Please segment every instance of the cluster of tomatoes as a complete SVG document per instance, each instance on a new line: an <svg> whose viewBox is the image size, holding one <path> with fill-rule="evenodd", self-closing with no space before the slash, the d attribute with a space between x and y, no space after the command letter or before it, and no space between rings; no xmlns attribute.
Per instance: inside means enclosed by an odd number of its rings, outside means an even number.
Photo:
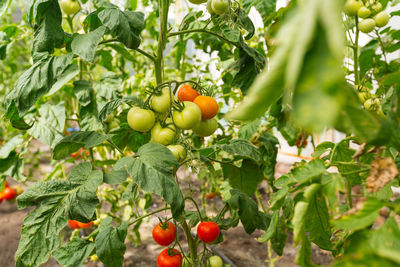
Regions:
<svg viewBox="0 0 400 267"><path fill-rule="evenodd" d="M151 130L151 142L158 143L167 146L179 161L183 161L186 157L186 152L185 147L179 144L175 144L178 138L179 129L184 130L191 130L199 136L204 137L212 135L216 130L218 126L218 122L215 118L219 110L219 106L216 100L209 96L203 96L190 85L184 85L177 92L177 101L173 101L172 93L169 87L165 87L153 93L148 102L150 109L141 108L136 106L131 108L127 115L127 121L129 125L133 130L141 132L147 132Z"/></svg>
<svg viewBox="0 0 400 267"><path fill-rule="evenodd" d="M22 194L23 190L21 186L10 187L6 181L5 184L4 188L0 193L0 203L4 200L11 201L15 199L18 195Z"/></svg>
<svg viewBox="0 0 400 267"><path fill-rule="evenodd" d="M364 33L368 33L374 30L375 27L383 27L388 24L390 18L387 12L382 10L382 5L379 1L373 0L367 0L365 4L360 0L347 0L345 4L344 9L345 13L349 16L357 16L363 19L359 22L358 26L360 31Z"/></svg>
<svg viewBox="0 0 400 267"><path fill-rule="evenodd" d="M171 248L166 248L158 255L157 259L157 263L158 267L170 267L191 266L189 261L187 258L183 259L181 252L175 249ZM166 221L167 222L162 222L154 227L152 233L153 238L156 243L162 246L169 246L175 241L176 237L176 230L174 225L170 222ZM199 224L197 228L197 235L199 239L203 242L208 244L212 243L216 241L220 233L219 226L214 222L208 221L204 221ZM218 256L213 256L208 259L208 264L212 267L222 267L223 263L222 259Z"/></svg>

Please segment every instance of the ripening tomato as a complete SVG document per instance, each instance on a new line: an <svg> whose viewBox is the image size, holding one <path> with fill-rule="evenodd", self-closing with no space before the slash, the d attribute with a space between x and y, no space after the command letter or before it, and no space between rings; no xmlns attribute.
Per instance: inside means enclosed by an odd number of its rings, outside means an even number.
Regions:
<svg viewBox="0 0 400 267"><path fill-rule="evenodd" d="M129 111L127 115L127 120L130 127L134 130L141 132L146 132L150 130L153 126L155 122L155 116L153 111L139 108L140 107L132 107Z"/></svg>
<svg viewBox="0 0 400 267"><path fill-rule="evenodd" d="M59 3L60 6L63 12L68 15L73 15L80 11L80 7L79 2L74 0L60 0Z"/></svg>
<svg viewBox="0 0 400 267"><path fill-rule="evenodd" d="M344 12L349 16L356 16L358 12L358 11L362 6L363 8L363 3L361 1L353 0L347 0L344 6Z"/></svg>
<svg viewBox="0 0 400 267"><path fill-rule="evenodd" d="M167 87L166 87L162 89L161 95L153 95L150 101L150 105L153 110L159 113L163 113L167 112L170 109L171 105L171 95L172 95L169 88Z"/></svg>
<svg viewBox="0 0 400 267"><path fill-rule="evenodd" d="M223 267L223 261L220 256L215 255L213 256L211 256L207 261L210 267Z"/></svg>
<svg viewBox="0 0 400 267"><path fill-rule="evenodd" d="M165 249L158 255L157 260L157 266L160 267L181 267L182 263L182 256L180 252L178 250L174 249L167 249L169 248Z"/></svg>
<svg viewBox="0 0 400 267"><path fill-rule="evenodd" d="M172 153L177 160L179 162L180 162L186 159L187 155L186 149L181 145L170 145L166 147L172 152Z"/></svg>
<svg viewBox="0 0 400 267"><path fill-rule="evenodd" d="M176 130L175 126L173 124L171 119L167 119L166 121L167 125L164 129L159 122L157 122L151 131L151 141L157 143L161 144L166 146L167 145L171 144L173 141L175 136Z"/></svg>
<svg viewBox="0 0 400 267"><path fill-rule="evenodd" d="M194 4L199 4L204 3L208 0L190 0L188 1Z"/></svg>
<svg viewBox="0 0 400 267"><path fill-rule="evenodd" d="M6 187L2 192L2 198L6 200L12 200L16 198L17 194L14 188L8 187Z"/></svg>
<svg viewBox="0 0 400 267"><path fill-rule="evenodd" d="M103 121L106 123L111 123L114 119L114 113L112 113Z"/></svg>
<svg viewBox="0 0 400 267"><path fill-rule="evenodd" d="M360 21L358 26L360 31L364 33L368 33L372 31L373 31L374 27L375 29L376 24L375 20L370 18L366 19L362 19L364 20Z"/></svg>
<svg viewBox="0 0 400 267"><path fill-rule="evenodd" d="M14 187L16 194L19 195L23 193L23 188L19 185L18 185Z"/></svg>
<svg viewBox="0 0 400 267"><path fill-rule="evenodd" d="M218 114L219 108L219 106L216 100L213 98L209 96L198 96L193 102L197 105L198 105L201 111L203 120L208 120L214 117Z"/></svg>
<svg viewBox="0 0 400 267"><path fill-rule="evenodd" d="M364 19L369 17L371 15L371 11L366 7L365 6L361 7L358 11L358 15L359 17Z"/></svg>
<svg viewBox="0 0 400 267"><path fill-rule="evenodd" d="M377 28L378 27L382 27L388 24L390 18L387 12L385 11L383 11L374 16L374 19L376 23Z"/></svg>
<svg viewBox="0 0 400 267"><path fill-rule="evenodd" d="M78 222L79 221L72 220L68 220L68 225L69 223L70 228L75 229L79 229Z"/></svg>
<svg viewBox="0 0 400 267"><path fill-rule="evenodd" d="M173 114L173 119L175 123L176 126L182 129L191 129L197 125L200 121L202 116L202 113L199 107L199 106L192 102L187 101L183 101L184 107L182 111L174 111Z"/></svg>
<svg viewBox="0 0 400 267"><path fill-rule="evenodd" d="M190 85L183 85L178 91L177 95L177 99L180 101L188 101L193 102L200 94L198 91L194 90L192 86Z"/></svg>
<svg viewBox="0 0 400 267"><path fill-rule="evenodd" d="M77 224L80 229L84 229L89 228L93 225L93 221L91 221L88 223L84 223L77 221Z"/></svg>
<svg viewBox="0 0 400 267"><path fill-rule="evenodd" d="M215 241L218 237L220 232L219 226L214 222L208 221L204 221L199 224L197 228L197 234L200 239L201 240L205 243L211 243Z"/></svg>
<svg viewBox="0 0 400 267"><path fill-rule="evenodd" d="M211 199L215 197L217 194L217 192L209 192L211 193L206 193L205 196L207 199Z"/></svg>
<svg viewBox="0 0 400 267"><path fill-rule="evenodd" d="M152 235L153 238L155 242L162 246L167 246L169 245L175 240L176 234L175 226L172 223L168 222L164 222L166 223L161 223L157 225L153 228Z"/></svg>
<svg viewBox="0 0 400 267"><path fill-rule="evenodd" d="M212 0L211 5L212 9L215 13L219 15L223 14L229 10L229 6L230 4L229 0Z"/></svg>
<svg viewBox="0 0 400 267"><path fill-rule="evenodd" d="M199 136L202 137L210 136L211 135L215 132L218 127L218 123L217 119L213 118L209 120L203 120L198 123L193 129L193 132Z"/></svg>

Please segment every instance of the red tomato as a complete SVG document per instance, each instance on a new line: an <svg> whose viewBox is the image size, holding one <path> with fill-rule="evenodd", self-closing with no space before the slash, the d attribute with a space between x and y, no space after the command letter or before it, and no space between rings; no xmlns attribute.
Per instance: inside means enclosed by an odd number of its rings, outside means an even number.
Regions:
<svg viewBox="0 0 400 267"><path fill-rule="evenodd" d="M68 220L68 222L69 226L73 229L79 229L78 222L79 221L72 220Z"/></svg>
<svg viewBox="0 0 400 267"><path fill-rule="evenodd" d="M219 110L219 106L215 99L209 96L198 96L193 102L198 105L201 111L202 115L202 120L208 120L216 116L217 115Z"/></svg>
<svg viewBox="0 0 400 267"><path fill-rule="evenodd" d="M153 228L152 235L155 242L162 246L167 246L171 244L175 239L176 233L175 226L171 223L169 222L165 222L167 223L161 223L157 225Z"/></svg>
<svg viewBox="0 0 400 267"><path fill-rule="evenodd" d="M211 199L215 197L217 194L217 192L213 192L209 193L206 193L205 196L207 199Z"/></svg>
<svg viewBox="0 0 400 267"><path fill-rule="evenodd" d="M14 191L16 190L10 187L8 187L4 189L2 193L2 198L7 200L11 200L15 199L15 198L17 195L16 191Z"/></svg>
<svg viewBox="0 0 400 267"><path fill-rule="evenodd" d="M10 186L8 184L6 180L4 186L6 188Z"/></svg>
<svg viewBox="0 0 400 267"><path fill-rule="evenodd" d="M218 237L220 232L219 226L214 222L209 221L205 221L200 223L197 228L197 234L200 239L201 240L206 243L211 243L215 241Z"/></svg>
<svg viewBox="0 0 400 267"><path fill-rule="evenodd" d="M189 101L193 102L200 94L198 91L194 90L192 86L190 85L183 85L178 91L177 97L179 101Z"/></svg>
<svg viewBox="0 0 400 267"><path fill-rule="evenodd" d="M158 255L157 260L157 266L160 267L181 267L182 261L182 256L180 252L178 250L174 249L167 249L169 248L165 249Z"/></svg>

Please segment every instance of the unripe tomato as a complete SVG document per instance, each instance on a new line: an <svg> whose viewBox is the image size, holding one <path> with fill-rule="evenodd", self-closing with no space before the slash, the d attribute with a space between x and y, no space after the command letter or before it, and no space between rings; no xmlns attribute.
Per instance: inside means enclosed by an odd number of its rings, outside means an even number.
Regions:
<svg viewBox="0 0 400 267"><path fill-rule="evenodd" d="M366 110L372 110L373 108L373 99L369 98L371 99L367 99L364 103L364 106Z"/></svg>
<svg viewBox="0 0 400 267"><path fill-rule="evenodd" d="M371 15L371 11L366 7L365 6L361 7L358 11L358 15L359 17L364 19L369 17Z"/></svg>
<svg viewBox="0 0 400 267"><path fill-rule="evenodd" d="M99 259L97 255L98 254L93 254L95 255L90 256L90 260L93 261L98 261Z"/></svg>
<svg viewBox="0 0 400 267"><path fill-rule="evenodd" d="M183 257L182 267L192 267L192 264L189 259L185 257L184 259Z"/></svg>
<svg viewBox="0 0 400 267"><path fill-rule="evenodd" d="M219 226L214 222L208 221L204 221L199 224L197 228L197 234L200 240L201 240L205 243L211 243L215 241L218 237L220 232Z"/></svg>
<svg viewBox="0 0 400 267"><path fill-rule="evenodd" d="M385 11L383 11L374 16L374 19L376 23L377 28L378 27L382 27L388 24L390 18L387 12Z"/></svg>
<svg viewBox="0 0 400 267"><path fill-rule="evenodd" d="M167 223L161 223L157 225L153 228L152 235L153 238L155 242L162 246L167 246L169 245L175 240L176 234L175 226L171 223L169 222L165 222Z"/></svg>
<svg viewBox="0 0 400 267"><path fill-rule="evenodd" d="M172 152L173 156L174 155L178 162L180 162L186 159L187 155L186 149L181 145L170 145L166 147Z"/></svg>
<svg viewBox="0 0 400 267"><path fill-rule="evenodd" d="M214 15L215 13L213 9L212 8L212 0L208 0L207 3L207 9L210 14L210 15Z"/></svg>
<svg viewBox="0 0 400 267"><path fill-rule="evenodd" d="M59 3L60 6L63 12L68 15L73 15L80 11L80 6L78 1L70 0L60 0Z"/></svg>
<svg viewBox="0 0 400 267"><path fill-rule="evenodd" d="M223 261L220 256L215 255L213 256L211 256L207 261L210 267L223 267Z"/></svg>
<svg viewBox="0 0 400 267"><path fill-rule="evenodd" d="M364 103L370 96L371 95L367 92L359 92L358 95L361 102Z"/></svg>
<svg viewBox="0 0 400 267"><path fill-rule="evenodd" d="M160 267L181 267L182 263L182 256L180 252L178 250L174 249L167 249L169 248L165 249L158 255L157 260L157 266Z"/></svg>
<svg viewBox="0 0 400 267"><path fill-rule="evenodd" d="M215 99L209 96L198 96L193 102L197 105L198 105L201 111L203 121L204 120L208 120L214 117L218 114L219 108L219 106Z"/></svg>
<svg viewBox="0 0 400 267"><path fill-rule="evenodd" d="M161 123L157 122L151 131L151 138L152 142L158 143L166 146L172 143L174 139L176 130L175 127L172 123L167 125L168 126L164 128L159 124ZM166 122L168 123L168 119Z"/></svg>
<svg viewBox="0 0 400 267"><path fill-rule="evenodd" d="M344 12L349 16L356 16L358 12L358 11L363 5L364 4L360 1L352 0L347 0L344 6Z"/></svg>
<svg viewBox="0 0 400 267"><path fill-rule="evenodd" d="M199 4L207 2L207 0L190 0L188 1L194 4Z"/></svg>
<svg viewBox="0 0 400 267"><path fill-rule="evenodd" d="M109 131L110 131L119 127L119 120L116 119L109 123L108 128L109 126Z"/></svg>
<svg viewBox="0 0 400 267"><path fill-rule="evenodd" d="M186 101L183 102L185 108L181 111L174 111L173 114L173 119L175 123L176 126L182 129L191 129L197 125L200 121L202 116L202 113L199 107L199 106L192 102Z"/></svg>
<svg viewBox="0 0 400 267"><path fill-rule="evenodd" d="M6 187L2 192L2 198L6 200L12 200L16 198L17 194L14 188L8 187Z"/></svg>
<svg viewBox="0 0 400 267"><path fill-rule="evenodd" d="M153 111L139 108L140 107L134 107L129 110L129 111L127 115L127 120L130 127L134 130L141 132L146 132L150 130L153 126L155 122L155 116Z"/></svg>
<svg viewBox="0 0 400 267"><path fill-rule="evenodd" d="M190 85L183 85L178 91L177 95L177 99L180 101L189 101L193 102L200 94L198 91L194 90L192 86Z"/></svg>
<svg viewBox="0 0 400 267"><path fill-rule="evenodd" d="M211 135L215 132L218 127L218 123L217 119L213 118L214 119L207 120L203 120L198 123L193 129L193 132L199 136L202 137L210 136Z"/></svg>
<svg viewBox="0 0 400 267"><path fill-rule="evenodd" d="M23 193L23 188L19 185L18 185L14 187L16 194L19 195Z"/></svg>
<svg viewBox="0 0 400 267"><path fill-rule="evenodd" d="M223 14L229 10L229 0L212 0L211 5L212 8L215 13L219 15Z"/></svg>
<svg viewBox="0 0 400 267"><path fill-rule="evenodd" d="M170 109L171 103L171 98L170 89L166 87L162 89L162 91L161 95L157 96L158 95L153 95L150 101L150 105L153 110L160 113L164 113L168 111Z"/></svg>
<svg viewBox="0 0 400 267"><path fill-rule="evenodd" d="M376 24L375 20L370 18L360 21L358 26L360 31L364 33L368 33L372 31L373 31L374 27L375 29Z"/></svg>
<svg viewBox="0 0 400 267"><path fill-rule="evenodd" d="M106 123L111 123L113 121L114 117L114 113L112 113L103 121Z"/></svg>

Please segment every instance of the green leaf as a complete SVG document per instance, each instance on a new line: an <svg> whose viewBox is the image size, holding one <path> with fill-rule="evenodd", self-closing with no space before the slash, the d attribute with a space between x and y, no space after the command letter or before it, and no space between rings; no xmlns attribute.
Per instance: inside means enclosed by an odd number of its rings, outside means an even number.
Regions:
<svg viewBox="0 0 400 267"><path fill-rule="evenodd" d="M268 241L272 238L276 231L279 218L279 210L277 210L273 213L270 224L267 230L261 237L256 240L259 242L264 243Z"/></svg>
<svg viewBox="0 0 400 267"><path fill-rule="evenodd" d="M242 161L242 165L239 167L233 164L222 164L222 166L224 177L229 179L229 182L232 187L240 190L245 193L249 196L253 195L257 189L258 184L263 180L264 176L262 171L259 166L252 161L246 159Z"/></svg>
<svg viewBox="0 0 400 267"><path fill-rule="evenodd" d="M358 213L343 216L341 219L330 222L335 226L336 229L341 229L354 231L357 230L362 229L374 223L377 218L378 218L379 214L379 210L384 206L383 203L376 199L372 198L368 198L364 203L363 208L357 212Z"/></svg>
<svg viewBox="0 0 400 267"><path fill-rule="evenodd" d="M292 220L293 227L294 240L297 244L301 239L304 236L305 232L306 217L309 204L308 202L303 201L299 201L295 206L293 219Z"/></svg>
<svg viewBox="0 0 400 267"><path fill-rule="evenodd" d="M35 1L34 7L34 13L36 10L35 22L38 26L34 32L33 51L38 52L52 52L56 48L61 47L64 43L64 32L62 28L62 16L58 1L54 0L42 0L40 1Z"/></svg>
<svg viewBox="0 0 400 267"><path fill-rule="evenodd" d="M232 139L228 144L224 144L220 145L220 148L230 154L244 158L250 159L254 161L258 164L262 164L262 156L261 154L255 146L247 140L241 139Z"/></svg>
<svg viewBox="0 0 400 267"><path fill-rule="evenodd" d="M265 23L270 15L275 12L276 8L276 0L242 0L242 5L244 9L248 14L250 10L253 5L261 15L264 22Z"/></svg>
<svg viewBox="0 0 400 267"><path fill-rule="evenodd" d="M79 68L77 64L73 63L72 64L68 66L65 70L58 78L51 88L51 89L46 95L46 96L50 96L57 92L60 89L67 83L75 77L79 72Z"/></svg>
<svg viewBox="0 0 400 267"><path fill-rule="evenodd" d="M120 77L115 73L111 72L105 74L103 74L100 80L101 81L96 82L94 86L94 88L97 92L97 96L100 96L108 100L111 99L117 98L118 95L121 90L122 86L122 82Z"/></svg>
<svg viewBox="0 0 400 267"><path fill-rule="evenodd" d="M155 193L162 196L167 203L171 205L171 209L174 217L178 217L182 212L184 208L184 200L183 195L176 182L174 176L174 171L178 166L178 162L169 149L162 145L154 143L148 143L140 148L136 154L135 158L128 157L119 161L124 160L124 164L129 173L132 177L134 182L140 186L144 190Z"/></svg>
<svg viewBox="0 0 400 267"><path fill-rule="evenodd" d="M256 203L252 199L242 192L236 189L230 190L231 198L227 200L227 204L232 208L238 210L240 219L246 232L249 234L253 233L257 229L266 229L269 224L269 219L266 214L259 211Z"/></svg>
<svg viewBox="0 0 400 267"><path fill-rule="evenodd" d="M72 52L87 61L94 64L96 50L98 45L100 42L106 31L106 27L102 26L95 30L86 34L81 34L76 36L73 40L71 44Z"/></svg>
<svg viewBox="0 0 400 267"><path fill-rule="evenodd" d="M258 119L254 120L254 121L243 124L239 130L238 135L240 139L243 139L250 140L252 137L257 131L260 124L260 120Z"/></svg>
<svg viewBox="0 0 400 267"><path fill-rule="evenodd" d="M106 103L103 107L99 113L99 118L102 122L107 119L107 117L113 113L122 103L122 100L118 98L119 99L114 99Z"/></svg>
<svg viewBox="0 0 400 267"><path fill-rule="evenodd" d="M16 136L15 136L6 143L0 148L0 159L5 159L9 157L10 153L24 141L23 137L22 135L18 135Z"/></svg>
<svg viewBox="0 0 400 267"><path fill-rule="evenodd" d="M374 253L384 258L390 259L400 265L400 232L399 225L393 217L389 217L386 221L382 227L375 231L371 238L371 242L370 243L373 249Z"/></svg>
<svg viewBox="0 0 400 267"><path fill-rule="evenodd" d="M83 147L87 149L94 147L101 144L105 141L112 137L109 135L103 135L94 131L84 131L80 132L75 132L72 134L63 138L60 142L55 145L53 152L53 159L58 160L66 157L73 152L77 151L79 148Z"/></svg>
<svg viewBox="0 0 400 267"><path fill-rule="evenodd" d="M126 249L125 240L127 233L128 223L124 222L117 228L112 227L111 223L112 219L108 217L101 222L99 232L95 239L96 247L96 253L101 261L105 264L106 267L115 267L122 266Z"/></svg>
<svg viewBox="0 0 400 267"><path fill-rule="evenodd" d="M17 198L19 210L31 206L37 206L25 219L22 227L21 238L15 257L17 266L39 266L48 260L53 250L57 249L60 243L59 233L66 224L68 218L75 219L84 222L90 221L93 217L98 200L96 195L97 187L102 181L102 175L101 171L92 171L90 163L82 163L71 170L68 180L55 180L44 182L38 182L32 185L21 195Z"/></svg>
<svg viewBox="0 0 400 267"><path fill-rule="evenodd" d="M299 166L295 168L291 171L291 174L297 182L303 183L319 176L323 174L326 170L323 161L319 159L315 159L303 165Z"/></svg>
<svg viewBox="0 0 400 267"><path fill-rule="evenodd" d="M104 178L104 182L110 184L117 184L121 183L125 181L128 175L128 168L132 163L132 158L130 157L124 157L117 161L117 163L115 164L110 172L105 174Z"/></svg>
<svg viewBox="0 0 400 267"><path fill-rule="evenodd" d="M78 238L76 237L66 244L54 251L53 256L57 261L59 263L64 266L69 267L73 267L82 266L86 258L88 258L95 248L95 243L92 242L86 239Z"/></svg>
<svg viewBox="0 0 400 267"><path fill-rule="evenodd" d="M288 193L289 189L288 187L284 186L279 190L275 192L274 193L271 198L270 203L270 208L273 210L279 210L284 203L286 197Z"/></svg>
<svg viewBox="0 0 400 267"><path fill-rule="evenodd" d="M73 58L73 54L66 54L68 55L56 56L52 56L46 55L36 62L33 66L23 73L17 81L13 90L6 97L5 102L6 118L11 119L17 116L22 117L40 97L46 94L67 69Z"/></svg>
<svg viewBox="0 0 400 267"><path fill-rule="evenodd" d="M288 237L287 232L286 234L287 228L285 219L281 216L278 221L277 227L275 233L271 239L271 242L273 250L280 256L284 255L283 254L283 250L286 244Z"/></svg>
<svg viewBox="0 0 400 267"><path fill-rule="evenodd" d="M116 8L107 8L99 12L98 16L101 22L110 30L112 35L117 37L128 48L135 49L139 47L141 41L140 38L140 34L144 27L144 14L140 12L135 12L127 10L123 12Z"/></svg>
<svg viewBox="0 0 400 267"><path fill-rule="evenodd" d="M260 148L260 152L262 153L263 157L263 170L264 174L268 179L268 180L271 186L276 178L274 178L275 172L276 160L277 158L279 142L277 138L271 134L267 132L265 132L260 136L258 140L262 145Z"/></svg>
<svg viewBox="0 0 400 267"><path fill-rule="evenodd" d="M79 101L80 105L84 107L88 106L91 102L92 101L91 96L91 91L93 90L90 84L87 80L81 80L77 81L74 81L74 92Z"/></svg>
<svg viewBox="0 0 400 267"><path fill-rule="evenodd" d="M302 239L302 240L298 254L296 256L296 260L295 258L296 263L300 265L301 266L305 266L310 267L315 265L311 262L312 253L311 244L311 243L307 235L304 235Z"/></svg>
<svg viewBox="0 0 400 267"><path fill-rule="evenodd" d="M45 104L41 106L39 110L40 118L36 122L31 129L28 130L28 133L45 144L49 145L52 149L63 137L62 132L65 126L66 112L63 101L55 105Z"/></svg>

